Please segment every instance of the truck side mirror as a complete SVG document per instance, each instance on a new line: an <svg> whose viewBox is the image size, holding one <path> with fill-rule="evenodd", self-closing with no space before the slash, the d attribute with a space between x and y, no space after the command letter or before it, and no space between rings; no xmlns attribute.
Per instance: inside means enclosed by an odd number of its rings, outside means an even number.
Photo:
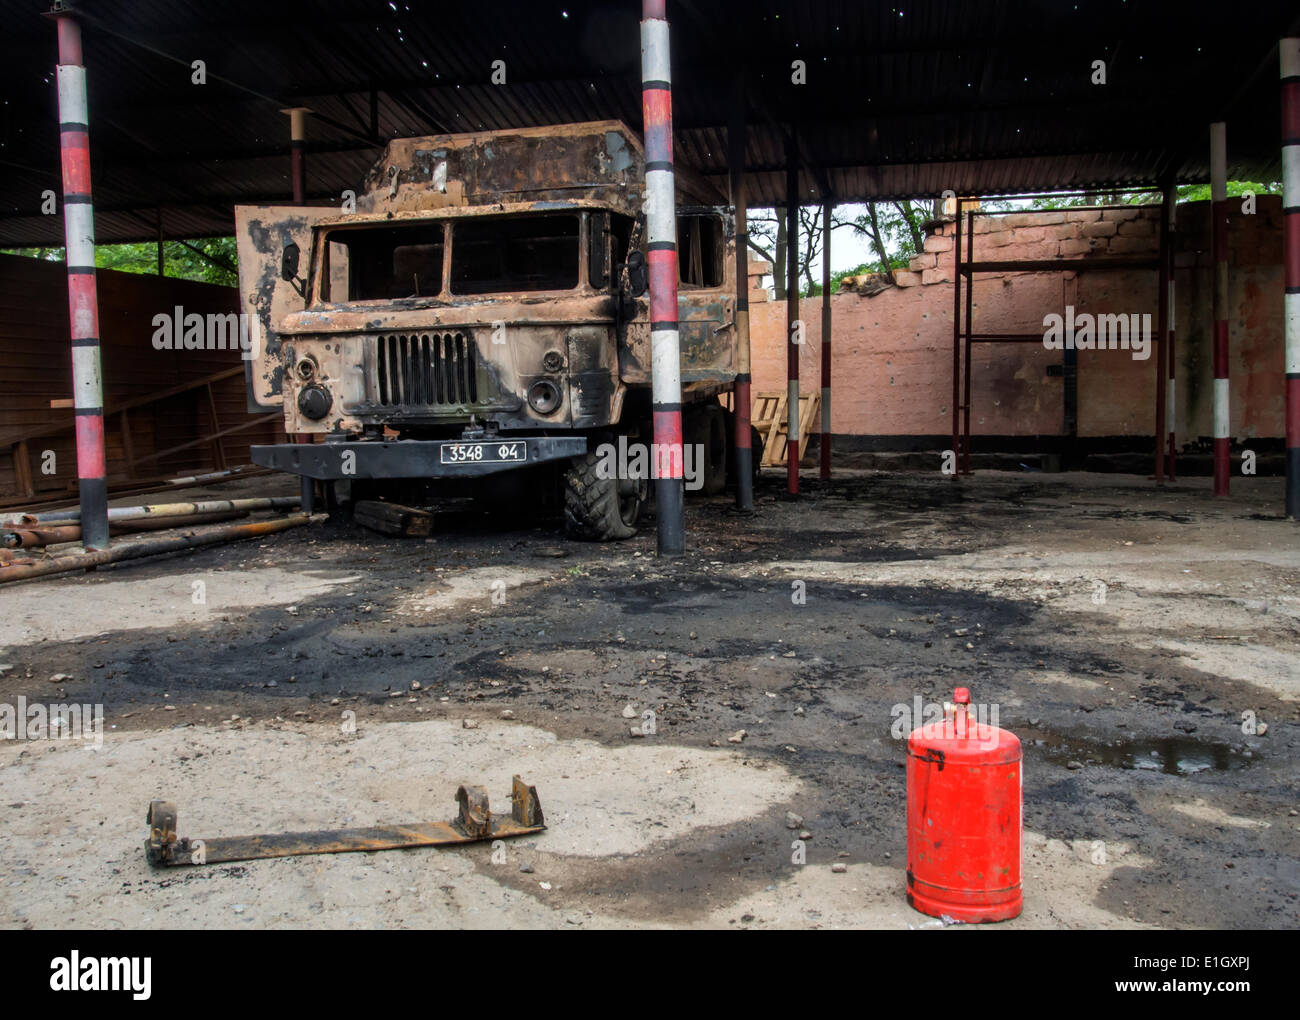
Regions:
<svg viewBox="0 0 1300 1020"><path fill-rule="evenodd" d="M632 298L639 298L649 290L648 267L645 255L640 249L629 252L626 264L628 283L628 292Z"/></svg>
<svg viewBox="0 0 1300 1020"><path fill-rule="evenodd" d="M290 243L283 248L280 273L282 280L291 282L296 280L298 272L300 256L300 248L294 243Z"/></svg>

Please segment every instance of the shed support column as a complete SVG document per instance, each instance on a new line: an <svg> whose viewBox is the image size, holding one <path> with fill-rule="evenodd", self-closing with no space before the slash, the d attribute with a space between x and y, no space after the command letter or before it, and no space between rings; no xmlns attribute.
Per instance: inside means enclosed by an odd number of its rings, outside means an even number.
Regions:
<svg viewBox="0 0 1300 1020"><path fill-rule="evenodd" d="M790 495L797 495L799 490L799 397L800 351L803 340L803 330L799 318L798 265L799 242L798 238L799 216L798 172L794 159L794 144L791 138L787 143L786 201L787 231L786 265L787 271L787 378L788 382L787 405L787 487Z"/></svg>
<svg viewBox="0 0 1300 1020"><path fill-rule="evenodd" d="M1176 480L1176 433L1177 429L1176 404L1176 247L1177 229L1176 222L1177 208L1176 203L1177 189L1175 183L1170 186L1168 231L1169 239L1168 299L1168 327L1166 349L1164 359L1167 370L1166 411L1167 431L1168 478L1172 482Z"/></svg>
<svg viewBox="0 0 1300 1020"><path fill-rule="evenodd" d="M290 117L290 146L293 204L298 205L305 204L306 181L305 174L305 117L312 111L304 107L287 108L281 111Z"/></svg>
<svg viewBox="0 0 1300 1020"><path fill-rule="evenodd" d="M1213 395L1214 495L1220 497L1229 495L1230 413L1228 356L1228 209L1226 191L1226 126L1223 121L1211 124L1212 249L1214 262L1213 277L1213 353L1214 387Z"/></svg>
<svg viewBox="0 0 1300 1020"><path fill-rule="evenodd" d="M820 439L820 478L827 481L831 476L831 350L832 338L831 269L832 203L826 200L822 207L822 294L821 317L821 416Z"/></svg>
<svg viewBox="0 0 1300 1020"><path fill-rule="evenodd" d="M1171 273L1170 236L1171 209L1174 199L1174 188L1169 184L1164 190L1160 227L1158 302L1156 348L1156 419L1154 433L1155 482L1158 486L1164 484L1164 438L1166 430L1167 390L1165 384L1167 368L1169 317L1171 313L1169 301L1169 281Z"/></svg>
<svg viewBox="0 0 1300 1020"><path fill-rule="evenodd" d="M88 113L85 69L83 65L80 26L67 9L55 12L58 43L57 89L59 110L64 220L72 361L76 444L83 548L101 551L109 546L103 404L88 130Z"/></svg>
<svg viewBox="0 0 1300 1020"><path fill-rule="evenodd" d="M660 556L679 555L684 551L684 514L683 449L679 328L678 323L678 268L673 158L669 29L665 11L666 0L643 0L643 19L641 23L643 120L645 142L647 255L649 267L651 333L653 435L656 478L657 548Z"/></svg>
<svg viewBox="0 0 1300 1020"><path fill-rule="evenodd" d="M737 510L753 511L753 460L751 414L751 356L750 352L747 205L745 174L745 93L743 76L738 76L732 114L728 130L729 165L731 198L735 213L736 279L735 339L736 345L736 371L734 397L735 492Z"/></svg>
<svg viewBox="0 0 1300 1020"><path fill-rule="evenodd" d="M1282 88L1282 147L1284 230L1284 289L1286 408L1286 489L1285 510L1287 517L1300 521L1300 38L1286 38L1279 42Z"/></svg>

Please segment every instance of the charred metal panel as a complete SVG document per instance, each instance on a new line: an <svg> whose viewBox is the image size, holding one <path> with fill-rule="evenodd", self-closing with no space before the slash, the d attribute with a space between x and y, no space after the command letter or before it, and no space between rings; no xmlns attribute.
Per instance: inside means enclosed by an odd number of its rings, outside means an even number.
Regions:
<svg viewBox="0 0 1300 1020"><path fill-rule="evenodd" d="M534 202L542 208L547 201L598 201L612 204L633 215L640 209L644 188L642 147L636 135L620 122L606 121L523 129L394 139L364 180L364 192L357 200L358 212L430 211L441 207L488 206L503 202Z"/></svg>
<svg viewBox="0 0 1300 1020"><path fill-rule="evenodd" d="M281 261L284 250L289 244L297 244L305 261L298 272L307 277L306 261L312 252L312 228L317 222L337 216L337 210L294 206L240 206L235 208L241 311L248 316L252 358L245 361L249 411L254 413L281 407L284 365L280 356L280 327L285 315L304 309L306 302L290 282L281 279Z"/></svg>

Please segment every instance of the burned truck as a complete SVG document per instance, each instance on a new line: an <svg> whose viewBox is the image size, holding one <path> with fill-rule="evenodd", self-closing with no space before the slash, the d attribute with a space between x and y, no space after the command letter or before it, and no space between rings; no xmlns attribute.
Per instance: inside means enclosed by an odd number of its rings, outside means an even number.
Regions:
<svg viewBox="0 0 1300 1020"><path fill-rule="evenodd" d="M345 192L342 207L248 206L236 208L241 298L253 341L245 363L251 412L282 410L289 443L252 447L254 462L308 478L334 509L364 499L434 500L441 494L482 498L504 508L552 505L575 537L605 541L632 536L650 488L645 470L610 470L610 451L651 444L650 335L644 217L644 154L638 137L620 122L597 123L392 140L355 195ZM705 181L678 179L679 305L684 438L698 457L698 489L715 494L726 484L733 418L718 397L732 390L736 367L734 220Z"/></svg>

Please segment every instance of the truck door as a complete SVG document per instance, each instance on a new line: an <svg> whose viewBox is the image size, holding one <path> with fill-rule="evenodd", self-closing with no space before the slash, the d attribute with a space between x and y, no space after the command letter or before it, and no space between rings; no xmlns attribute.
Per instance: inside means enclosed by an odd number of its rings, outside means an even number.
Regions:
<svg viewBox="0 0 1300 1020"><path fill-rule="evenodd" d="M679 324L683 382L730 380L734 373L735 319L734 254L734 218L726 207L679 206L677 220L679 276Z"/></svg>
<svg viewBox="0 0 1300 1020"><path fill-rule="evenodd" d="M296 288L301 287L309 293L312 251L312 228L317 222L339 216L336 207L270 206L236 206L235 212L241 312L248 316L250 350L246 353L245 372L249 412L254 413L282 407L282 368L277 327L286 315L306 308L307 300ZM299 249L298 283L283 280L281 276L282 257L290 244Z"/></svg>

